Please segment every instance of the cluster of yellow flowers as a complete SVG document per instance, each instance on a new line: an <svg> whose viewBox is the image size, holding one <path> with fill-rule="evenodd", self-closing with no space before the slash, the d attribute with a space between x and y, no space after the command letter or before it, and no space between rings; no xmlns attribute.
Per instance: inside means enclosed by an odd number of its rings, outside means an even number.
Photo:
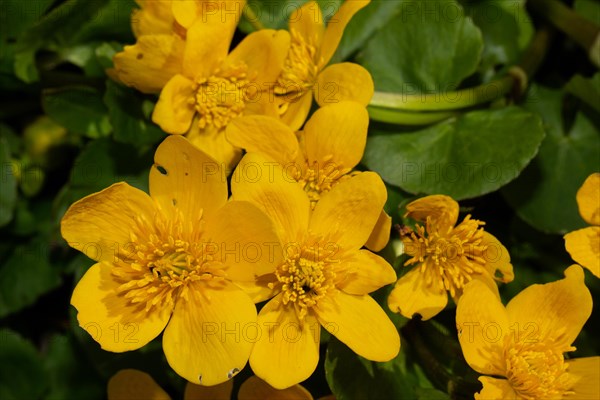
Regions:
<svg viewBox="0 0 600 400"><path fill-rule="evenodd" d="M369 293L396 281L387 303L392 311L429 320L447 306L449 294L456 302L460 341L468 363L477 371L507 379L483 378L485 398L504 398L510 387L514 397L529 399L578 392L583 361L566 364L562 358L591 312L591 299L578 266L569 268L565 281L527 289L503 310L495 281L510 282L514 277L507 249L469 215L457 225L459 206L452 198L440 195L421 198L407 205L407 216L416 222L413 228L404 227L401 238L411 269L398 280L392 265L373 252L383 249L390 237L391 219L383 210L388 194L378 174L353 170L363 157L369 120L366 106L373 94L373 82L367 70L353 63L329 64L348 22L369 0L346 0L325 27L319 6L311 0L290 16L289 31L262 29L250 34L229 51L245 0L141 1L131 20L138 42L115 56L112 77L145 93L160 94L152 118L169 136L159 145L149 176L149 195L125 183L117 183L70 206L60 225L65 241L98 262L83 275L72 296L79 323L107 351L122 352L141 348L162 333L163 350L170 366L190 383L185 398L203 390L217 398L229 398L232 378L249 362L256 375L240 391L268 396L269 390L289 390L292 398L311 398L298 384L309 377L317 367L322 327L358 354L374 362L394 359L401 348L398 330ZM127 396L126 382L137 381L156 398L169 398L149 377L138 371L125 371L111 380L109 395L115 399ZM516 333L526 332L532 322L540 339L531 344L509 335L511 323L519 324ZM503 338L489 344L482 323L496 320ZM320 107L307 120L314 98ZM258 313L254 303L265 303Z"/></svg>

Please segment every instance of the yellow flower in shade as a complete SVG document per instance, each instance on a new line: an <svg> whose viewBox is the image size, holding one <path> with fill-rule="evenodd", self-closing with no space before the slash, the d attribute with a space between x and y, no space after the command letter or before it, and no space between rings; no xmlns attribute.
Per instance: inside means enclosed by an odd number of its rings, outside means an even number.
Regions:
<svg viewBox="0 0 600 400"><path fill-rule="evenodd" d="M151 376L141 371L132 369L126 369L120 371L109 380L108 387L108 400L171 400L170 396L155 382ZM242 383L237 396L237 400L314 400L311 395L302 385L296 385L283 390L274 389L256 376L252 376ZM221 384L211 387L196 385L188 382L185 388L183 400L228 400L232 399L233 380L229 380Z"/></svg>
<svg viewBox="0 0 600 400"><path fill-rule="evenodd" d="M337 104L322 108L316 111L304 127L304 131L297 134L285 124L274 118L262 116L250 116L237 119L227 127L227 139L234 145L252 153L257 153L279 164L304 190L308 195L313 209L317 201L339 183L358 173L352 170L362 158L366 143L369 117L365 107L355 102L345 101ZM366 245L370 250L379 251L388 243L391 227L391 218L382 210L373 232Z"/></svg>
<svg viewBox="0 0 600 400"><path fill-rule="evenodd" d="M600 278L600 173L594 173L587 178L582 186L577 193L576 197L580 214L585 221L592 226L571 232L564 236L566 249L575 261L592 272L595 276Z"/></svg>
<svg viewBox="0 0 600 400"><path fill-rule="evenodd" d="M230 122L243 115L259 114L277 116L277 105L272 94L272 86L281 69L289 43L289 34L285 31L261 30L249 35L228 55L230 33L222 28L218 19L215 23L204 23L201 18L187 31L187 41L182 73L171 78L162 91L151 118L166 132L172 134L185 134L193 144L230 168L239 160L242 151L234 147L225 139L224 130Z"/></svg>
<svg viewBox="0 0 600 400"><path fill-rule="evenodd" d="M232 178L232 199L247 201L255 204L271 217L279 234L279 244L272 249L276 266L267 274L257 277L255 284L247 287L256 302L271 299L260 311L257 321L263 332L258 336L250 358L250 363L254 373L275 388L282 389L307 379L314 371L318 362L321 325L359 355L374 361L388 361L397 355L400 345L398 332L383 310L367 293L395 281L395 270L382 258L361 248L369 237L385 203L387 194L385 187L378 175L372 172L361 173L338 184L312 208L307 193L277 165L256 153L244 155Z"/></svg>
<svg viewBox="0 0 600 400"><path fill-rule="evenodd" d="M456 318L459 339L465 359L474 370L485 375L478 379L484 384L482 390L474 399L497 400L521 399L525 400L544 399L600 399L600 357L578 358L565 360L564 353L576 350L572 344L592 312L592 298L584 282L583 270L577 264L564 271L566 278L552 283L531 285L516 296L504 307L496 295L483 282L475 280L465 286L464 294L458 302Z"/></svg>
<svg viewBox="0 0 600 400"><path fill-rule="evenodd" d="M204 0L137 0L140 9L132 13L132 29L137 39L136 45L125 46L123 51L116 54L113 59L114 69L107 71L112 78L145 93L159 93L171 78L194 67L190 63L190 54L194 54L198 35L207 33L206 37L214 37L216 48L223 47L227 51L246 0L226 0L222 1ZM210 35L210 30L220 30L219 35ZM194 43L187 41L188 35Z"/></svg>
<svg viewBox="0 0 600 400"><path fill-rule="evenodd" d="M420 314L424 321L441 312L447 304L449 293L455 301L459 298L465 285L472 280L481 280L486 284L498 295L496 280L509 283L514 277L508 251L497 239L482 228L483 222L472 219L469 214L458 226L459 204L446 195L434 195L421 198L408 204L406 216L416 220L415 230L406 227L401 239L404 246L404 252L411 257L404 266L417 264L398 280L388 299L389 309L411 319L414 314Z"/></svg>
<svg viewBox="0 0 600 400"><path fill-rule="evenodd" d="M254 206L246 202L227 202L227 184L218 163L191 145L184 137L168 137L158 148L149 178L150 195L125 183L118 183L72 204L61 221L61 233L69 245L98 261L85 274L75 288L70 303L78 310L77 321L106 351L123 352L140 348L155 338L164 330L162 341L167 361L178 374L192 382L205 385L214 385L228 380L246 365L252 346L251 342L239 339L239 330L247 324L256 324L256 309L251 299L233 283L254 280L254 276L271 271L275 265L267 259L266 251L256 255L243 249L278 240L269 219Z"/></svg>
<svg viewBox="0 0 600 400"><path fill-rule="evenodd" d="M289 19L289 29L291 36L291 46L282 72L277 81L275 92L281 101L282 120L295 130L302 126L310 110L313 96L320 107L344 100L356 101L366 106L372 98L374 91L373 81L368 71L359 65L352 63L341 63L327 66L339 44L346 26L356 12L369 4L370 0L345 0L325 27L322 13L318 4L314 1L310 1L293 13Z"/></svg>

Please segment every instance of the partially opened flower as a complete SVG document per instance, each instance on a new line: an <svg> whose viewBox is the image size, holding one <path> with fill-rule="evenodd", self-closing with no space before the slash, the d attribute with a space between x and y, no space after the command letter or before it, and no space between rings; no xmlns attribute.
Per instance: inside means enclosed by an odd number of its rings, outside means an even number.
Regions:
<svg viewBox="0 0 600 400"><path fill-rule="evenodd" d="M141 371L132 369L126 369L120 371L109 380L108 387L108 400L170 400L171 398L154 380L150 375ZM295 385L289 388L282 390L275 389L256 376L252 376L242 383L237 396L237 400L314 400L311 395L302 385ZM214 386L202 386L187 382L182 400L232 400L233 380L229 380L221 384Z"/></svg>
<svg viewBox="0 0 600 400"><path fill-rule="evenodd" d="M366 143L369 117L365 107L355 102L346 101L317 110L305 126L303 131L297 134L287 125L276 119L263 116L250 116L237 119L226 128L227 139L234 145L252 153L257 153L279 164L291 179L295 180L307 192L313 209L319 200L338 184L358 173L352 170L362 159ZM391 218L382 210L373 232L365 246L375 251L381 250L388 243L391 227Z"/></svg>
<svg viewBox="0 0 600 400"><path fill-rule="evenodd" d="M196 45L186 41L190 28L192 38L197 35L198 30L220 29L220 34L216 40L225 41L228 48L246 0L226 0L222 1L204 0L136 0L140 7L131 14L132 29L137 39L136 44L127 46L113 57L114 69L109 71L109 75L115 79L144 93L159 93L172 77L183 72L188 63L186 54L195 51L188 47Z"/></svg>
<svg viewBox="0 0 600 400"><path fill-rule="evenodd" d="M484 388L474 399L498 400L513 399L600 399L600 357L565 359L564 353L576 350L572 345L592 312L592 297L584 282L583 270L577 264L565 270L565 279L542 285L532 285L517 295L504 307L496 295L483 282L475 280L465 286L464 294L458 302L456 320L460 343L465 359L474 370L485 375L479 378Z"/></svg>
<svg viewBox="0 0 600 400"><path fill-rule="evenodd" d="M240 251L249 246L253 248L277 240L271 222L255 205L239 201L227 202L228 190L220 165L190 144L184 137L168 137L158 148L149 179L149 194L121 182L72 204L61 221L61 233L69 245L83 252L97 262L85 273L73 292L71 303L77 310L78 323L107 351L120 352L139 349L155 338L164 330L162 341L167 361L178 374L192 382L205 385L214 385L228 380L245 366L253 344L225 333L256 322L256 310L252 301L234 282L253 281L255 276L270 272L276 266L267 257L266 249L258 255Z"/></svg>
<svg viewBox="0 0 600 400"><path fill-rule="evenodd" d="M389 309L411 319L415 314L420 314L423 320L433 317L446 307L449 293L456 302L460 296L465 285L472 280L481 280L498 294L496 280L509 283L514 277L508 251L494 236L483 230L484 223L467 215L462 222L457 225L459 210L459 204L447 195L434 195L421 198L408 204L406 216L416 220L415 230L405 227L402 239L405 253L411 257L404 266L415 265L398 280L388 299Z"/></svg>
<svg viewBox="0 0 600 400"><path fill-rule="evenodd" d="M285 31L261 30L248 35L237 47L228 54L231 32L222 28L218 19L211 23L205 23L202 18L188 29L182 71L171 78L163 89L151 118L166 132L172 134L185 134L193 144L230 168L239 160L241 150L233 146L225 139L224 130L230 122L243 115L259 114L277 116L277 105L269 92L282 67L289 43L289 34Z"/></svg>
<svg viewBox="0 0 600 400"><path fill-rule="evenodd" d="M400 345L398 332L383 310L368 294L395 280L395 271L384 259L362 248L369 237L385 203L387 194L385 187L379 176L372 172L361 173L338 184L312 208L308 194L294 181L286 178L284 170L277 164L268 169L269 160L253 152L244 156L232 178L232 198L254 203L272 218L279 235L279 241L272 251L276 266L267 274L257 276L255 284L246 287L257 302L272 298L261 310L258 317L258 323L262 330L257 337L250 361L254 373L274 387L280 389L289 387L308 378L316 368L319 357L320 330L322 326L358 354L373 361L388 361L397 355Z"/></svg>
<svg viewBox="0 0 600 400"><path fill-rule="evenodd" d="M582 186L578 191L576 197L581 217L592 226L571 232L564 236L566 249L575 261L589 270L596 276L600 278L600 173L594 173L587 178Z"/></svg>
<svg viewBox="0 0 600 400"><path fill-rule="evenodd" d="M310 1L294 12L289 19L289 28L291 36L291 46L282 72L277 81L275 91L282 103L280 111L283 119L292 129L297 130L302 126L310 110L313 96L320 106L333 104L343 100L357 101L366 107L374 93L374 84L369 72L359 65L347 62L327 66L334 54L340 42L346 26L355 13L369 4L370 0L345 0L339 9L330 19L325 28L321 10L316 1Z"/></svg>

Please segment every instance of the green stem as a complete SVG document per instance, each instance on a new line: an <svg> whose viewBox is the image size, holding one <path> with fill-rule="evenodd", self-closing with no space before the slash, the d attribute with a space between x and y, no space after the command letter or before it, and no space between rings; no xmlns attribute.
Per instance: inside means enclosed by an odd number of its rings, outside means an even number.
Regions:
<svg viewBox="0 0 600 400"><path fill-rule="evenodd" d="M249 4L246 4L242 10L243 14L248 22L251 24L254 29L258 31L259 30L265 29L264 25L261 23L259 18Z"/></svg>
<svg viewBox="0 0 600 400"><path fill-rule="evenodd" d="M586 50L591 61L596 67L600 67L600 27L591 21L581 16L561 2L557 0L529 0L528 4L532 10L539 14L571 38Z"/></svg>

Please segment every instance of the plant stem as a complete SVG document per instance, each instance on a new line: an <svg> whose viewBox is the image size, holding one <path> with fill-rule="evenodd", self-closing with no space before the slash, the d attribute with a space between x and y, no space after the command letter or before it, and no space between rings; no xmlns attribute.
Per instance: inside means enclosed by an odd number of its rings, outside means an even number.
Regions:
<svg viewBox="0 0 600 400"><path fill-rule="evenodd" d="M426 125L438 122L456 115L458 113L450 111L430 112L407 112L403 110L395 109L387 107L382 107L369 105L368 110L370 118L374 120L390 123L406 125Z"/></svg>
<svg viewBox="0 0 600 400"><path fill-rule="evenodd" d="M591 61L596 67L600 67L600 27L591 21L581 16L561 2L557 0L529 0L528 5L532 10L539 14L571 38L586 50Z"/></svg>

